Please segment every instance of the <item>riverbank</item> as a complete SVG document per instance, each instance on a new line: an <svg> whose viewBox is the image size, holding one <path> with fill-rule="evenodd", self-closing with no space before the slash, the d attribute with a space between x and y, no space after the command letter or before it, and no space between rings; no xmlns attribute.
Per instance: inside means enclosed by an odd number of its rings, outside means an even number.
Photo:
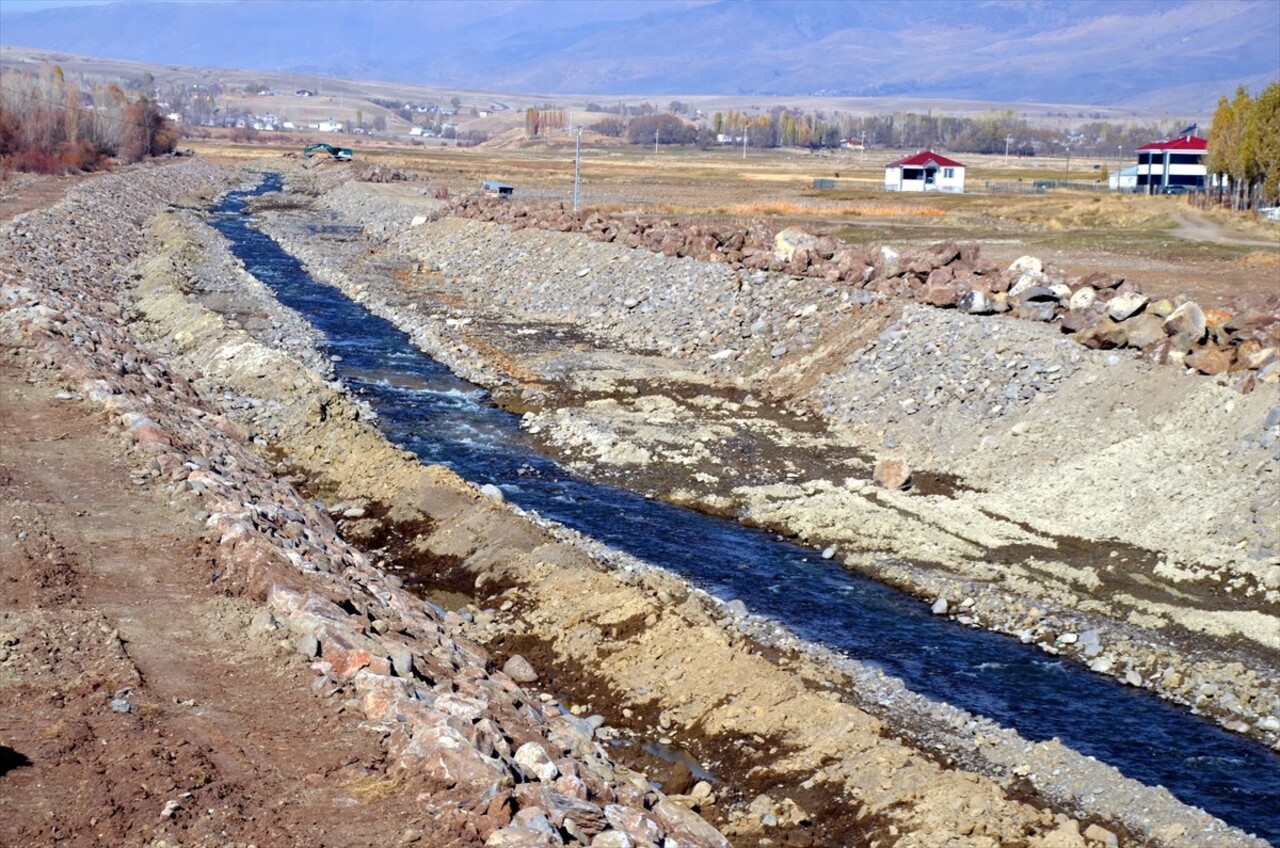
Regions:
<svg viewBox="0 0 1280 848"><path fill-rule="evenodd" d="M30 377L83 400L87 422L108 422L124 447L117 460L139 488L171 501L179 520L206 527L209 561L191 558L194 578L245 604L220 621L232 645L251 627L263 669L293 666L290 686L316 685L313 700L377 732L375 745L299 778L305 786L329 785L348 814L340 820L294 816L294 834L375 835L392 845L447 834L451 844L622 843L677 839L682 844L721 844L688 810L698 809L739 844L889 842L902 845L1097 844L1250 845L1259 843L1055 743L1028 744L1006 731L913 695L872 670L812 651L667 574L652 570L493 499L439 468L424 468L375 432L368 410L337 387L309 329L240 269L194 211L178 211L149 225L149 259L105 278L101 270L140 253L136 228L185 183L131 185L112 180L51 213L5 230L6 272L5 340ZM256 788L265 768L225 754L235 746L210 738L200 781L174 780L173 807L154 801L156 787L122 793L114 826L118 842L191 841L220 828L233 838L266 840L275 831L217 800L243 784L260 811L268 794ZM613 760L614 748L664 740L723 766L712 787L666 774L684 793L659 792ZM95 722L132 715L142 737L174 717L145 681L124 695L114 682L66 692ZM5 697L21 699L36 686L37 615L18 606L5 611L18 642L7 641ZM35 780L50 777L41 726L4 725L4 746L32 756L34 772L7 771L5 804L28 803ZM555 386L505 376L511 404L541 405ZM450 597L453 612L423 604L403 589L423 584L468 592ZM431 327L468 354L484 337L469 338L465 314ZM479 377L524 363L491 349L468 367ZM17 816L15 842L53 838L48 824ZM354 232L337 228L325 250L366 250ZM6 574L30 570L41 552L3 560ZM661 369L663 361L623 356L612 367ZM127 811L154 807L158 823L144 830ZM292 757L287 730L273 730L278 757ZM378 270L389 276L413 269L390 256ZM868 713L857 701L880 702L882 714ZM68 249L79 249L84 267L71 266ZM201 171L189 185L224 177ZM74 527L71 493L61 507ZM573 326L547 328L574 340ZM87 812L75 827L97 827Z"/></svg>
<svg viewBox="0 0 1280 848"><path fill-rule="evenodd" d="M359 504L379 516L390 502L401 506L390 522L360 519L346 524L345 532L377 541L418 539L409 551L392 544L388 563L413 579L438 580L442 564L453 577L446 584L477 598L476 619L484 623L486 644L512 647L545 659L558 683L642 738L670 738L728 776L723 792L730 805L712 812L737 842L781 835L802 839L807 826L781 813L798 803L829 829L811 835L819 843L842 842L889 828L914 844L932 844L942 833L970 832L977 842L1013 839L1018 827L999 804L985 828L956 820L950 787L972 784L973 774L952 785L949 768L925 782L931 789L921 794L916 749L942 751L945 762L980 762L979 773L1000 775L1014 793L1030 789L1074 808L1095 809L1103 818L1076 824L1042 819L1042 826L1064 831L1139 832L1158 842L1206 829L1125 811L1168 807L1171 800L1163 791L1146 789L1056 743L1028 744L1015 735L904 691L899 683L857 663L840 664L774 634L763 654L740 634L753 626L723 612L722 604L665 572L654 572L604 549L598 559L584 561L583 541L575 533L558 531L541 541L516 527L501 529L471 512L457 513L422 494L391 494L400 484L372 448L351 449L351 435L326 437L326 448L287 446L295 468L325 500ZM314 221L312 240L327 230L356 253L364 250L349 229ZM858 727L890 740L893 754L859 755L868 742ZM329 403L326 429L347 430L350 417ZM865 714L859 703L880 702L886 725ZM434 523L429 530L406 504L424 504ZM279 414L269 402L255 417L255 429ZM278 209L289 200L272 195L260 205ZM847 690L836 697L831 681L847 680ZM891 734L916 735L905 749ZM754 626L765 637L773 629L762 621ZM976 782L983 797L989 792L985 778ZM878 817L901 805L902 816ZM890 769L877 779L875 761ZM776 807L780 790L792 799ZM1105 801L1093 791L1107 786Z"/></svg>
<svg viewBox="0 0 1280 848"><path fill-rule="evenodd" d="M796 279L735 275L722 265L670 258L562 234L438 217L443 206L412 189L346 183L324 195L324 206L373 237L360 247L304 236L281 224L271 230L322 276L397 323L456 372L494 389L509 408L526 412L528 429L571 466L664 498L773 528L855 568L911 592L960 624L997 630L1161 695L1275 747L1280 741L1275 540L1280 394L1265 386L1243 396L1230 384L1117 352L1087 350L1046 325L999 316L971 316L829 289L826 302ZM755 324L806 329L777 346L797 348L749 374L720 375L722 362L685 355L659 337L684 325L692 337L744 314L738 295L744 288L767 292L777 304ZM886 490L871 478L882 460L902 460L916 471L910 491ZM661 304L643 295L668 280Z"/></svg>

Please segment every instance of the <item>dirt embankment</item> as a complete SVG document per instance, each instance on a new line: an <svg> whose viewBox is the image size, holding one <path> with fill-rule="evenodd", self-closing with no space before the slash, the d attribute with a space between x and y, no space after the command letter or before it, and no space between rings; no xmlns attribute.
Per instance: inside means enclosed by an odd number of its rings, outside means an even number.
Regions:
<svg viewBox="0 0 1280 848"><path fill-rule="evenodd" d="M1175 844L1203 827L1236 840L1160 792L1141 787L1055 743L1030 745L987 723L968 721L950 708L928 704L864 667L848 673L797 651L769 659L715 600L671 577L605 551L600 559L575 535L524 517L514 508L479 497L443 471L422 468L386 442L343 395L308 389L310 409L291 400L289 386L300 381L275 352L214 333L203 333L183 346L180 361L203 373L214 394L233 397L243 425L271 442L322 501L342 505L344 535L382 549L386 566L409 583L445 583L473 593L490 608L476 612L477 636L501 651L518 650L544 660L557 681L581 694L587 708L695 751L719 773L716 802L691 798L740 845L777 837L827 845L894 837L898 844L942 844L958 838L965 844L1054 844L1092 826L1094 836L1131 827L1153 840ZM856 672L866 697L899 706L934 731L932 742L951 752L940 762L899 739L894 729L833 692L834 682ZM1013 775L1041 776L1041 790L1075 806L1099 785L1108 785L1108 798L1083 825L1018 800L1030 785ZM178 300L157 281L138 304L158 328L192 325L191 304ZM946 765L952 757L982 760L984 771L1006 775L1002 782ZM1125 810L1164 809L1144 824ZM182 286L198 291L203 284L194 278Z"/></svg>
<svg viewBox="0 0 1280 848"><path fill-rule="evenodd" d="M94 180L51 209L15 219L3 232L4 449L0 480L6 490L0 647L2 836L5 844L380 844L483 845L635 844L728 845L704 820L607 756L600 719L563 714L552 697L529 687L538 672L514 656L501 671L471 638L466 620L420 600L339 535L332 519L268 466L268 439L233 422L240 409L200 389L209 382L178 355L220 341L208 371L240 378L292 409L299 430L332 438L351 433L318 427L327 398L355 422L363 414L327 385L324 376L253 340L236 326L250 314L228 321L187 298L181 269L204 260L197 244L160 218L148 230L160 253L143 259L142 228L149 217L196 187L225 179L217 170L196 163L143 175L135 173ZM394 470L426 485L441 504L474 503L475 491L446 473L422 468L368 434ZM297 444L336 455L340 447L321 436ZM62 443L87 452L83 458L58 450ZM268 337L290 322L258 328Z"/></svg>
<svg viewBox="0 0 1280 848"><path fill-rule="evenodd" d="M1002 316L975 316L863 296L846 288L590 242L586 238L435 216L440 206L416 192L347 184L325 195L324 204L373 236L370 243L348 235L339 242L304 235L284 217L271 230L323 277L406 329L419 345L526 411L527 427L585 472L611 476L663 497L778 528L855 567L914 592L964 624L1001 630L1218 718L1227 727L1279 743L1280 681L1276 677L1280 592L1280 392L1270 383L1241 395L1233 377L1206 378L1118 351L1089 351L1050 325ZM902 458L917 469L915 486L904 493L873 484L872 469L885 458ZM731 333L748 346L724 378L725 358L704 354Z"/></svg>
<svg viewBox="0 0 1280 848"><path fill-rule="evenodd" d="M364 410L332 385L301 321L272 302L190 212L165 215L149 226L152 255L136 264L141 223L178 194L220 175L193 163L146 180L127 175L92 182L50 212L25 216L3 231L5 395L37 415L61 393L76 408L74 441L107 461L75 469L39 440L39 425L5 443L35 445L30 464L4 451L5 484L20 503L5 522L5 601L1 696L33 721L3 723L5 841L40 845L60 838L130 844L379 842L451 845L724 845L694 808L730 835L734 844L1071 845L1111 841L1181 845L1255 845L1249 838L1054 743L1029 745L1012 734L912 695L872 672L748 639L749 628L705 594L493 500L439 468L424 468L377 434ZM646 740L646 733L686 747L718 767L714 785L700 785L668 766L664 793L618 763L611 752ZM477 603L450 614L405 590L445 584L473 592ZM166 527L163 515L130 516L149 502L172 511L173 539L130 541ZM854 704L858 691L892 709L876 718ZM69 490L79 481L104 488L80 504ZM901 738L928 727L930 755ZM287 688L269 709L260 705L266 687ZM1044 797L1076 810L1074 818L1042 807ZM563 690L580 698L562 713L555 698ZM314 727L320 742L297 735L298 723ZM103 429L113 434L116 448L93 441ZM495 367L492 355L472 362L477 372ZM124 555L98 556L125 538ZM977 762L984 775L950 765ZM33 390L9 383L25 373Z"/></svg>

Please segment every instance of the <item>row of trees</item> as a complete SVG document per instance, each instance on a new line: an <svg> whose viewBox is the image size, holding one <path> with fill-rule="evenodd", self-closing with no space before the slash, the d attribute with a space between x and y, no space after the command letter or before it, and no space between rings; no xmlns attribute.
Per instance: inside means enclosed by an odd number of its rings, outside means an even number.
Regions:
<svg viewBox="0 0 1280 848"><path fill-rule="evenodd" d="M131 98L116 84L101 84L93 87L67 79L59 66L53 65L34 73L0 72L0 165L6 173L10 170L61 173L106 168L112 156L130 162L173 151L179 135L154 101L142 96Z"/></svg>
<svg viewBox="0 0 1280 848"><path fill-rule="evenodd" d="M1208 171L1229 180L1229 200L1233 209L1253 208L1259 205L1275 205L1280 202L1280 81L1275 81L1253 99L1244 86L1238 87L1234 98L1229 100L1225 95L1220 98L1208 136Z"/></svg>
<svg viewBox="0 0 1280 848"><path fill-rule="evenodd" d="M542 135L551 135L563 133L566 128L566 112L562 109L540 109L530 106L526 111L525 132L527 138L533 138Z"/></svg>
<svg viewBox="0 0 1280 848"><path fill-rule="evenodd" d="M865 116L777 107L765 113L715 112L705 125L691 122L672 111L630 117L607 117L591 127L604 135L627 138L633 144L652 144L657 129L659 144L697 144L706 148L726 139L755 148L799 147L814 149L839 147L845 139L856 139L868 147L903 149L936 149L959 153L1093 157L1105 160L1126 160L1138 146L1169 136L1185 123L1180 120L1158 123L1092 121L1073 127L1034 126L1012 111L992 112L976 116L937 116L912 112Z"/></svg>

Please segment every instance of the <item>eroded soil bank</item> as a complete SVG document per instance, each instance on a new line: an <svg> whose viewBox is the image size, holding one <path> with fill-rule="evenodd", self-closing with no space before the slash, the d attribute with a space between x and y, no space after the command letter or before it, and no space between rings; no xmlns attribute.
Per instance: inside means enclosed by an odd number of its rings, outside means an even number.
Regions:
<svg viewBox="0 0 1280 848"><path fill-rule="evenodd" d="M106 414L139 481L208 528L213 583L237 599L266 603L251 630L284 643L262 663L311 663L316 693L376 730L382 755L359 749L344 767L359 766L339 804L366 811L376 802L407 825L386 839L444 845L721 845L693 808L739 844L1032 845L1137 844L1200 845L1260 844L1055 743L1029 745L1012 734L912 695L870 671L777 639L765 642L705 593L493 499L440 468L425 468L378 434L367 411L334 383L303 322L274 303L192 211L165 214L148 225L150 257L123 274L105 275L97 252L85 268L66 267L77 238L107 240L116 251L137 234L93 228L126 218L112 204L126 204L140 224L174 193L112 177L111 184L91 185L49 215L6 228L6 284L5 343L27 372ZM592 349L574 331L606 334L555 315L514 321L509 338L547 337L552 350L506 348L441 276L416 275L415 310L400 298L380 307L393 314L440 309L418 329L458 371L510 389L509 401L541 414L583 389L539 372L544 361L587 353L608 367L570 366L569 375L600 376L598 400L630 399L629 379L649 375L662 389L639 417L691 408L758 408L701 373L658 358ZM196 778L172 779L175 807L146 829L135 824L155 787L117 799L116 842L202 844L222 827L222 840L266 839L265 831L214 801L236 790L205 767ZM402 284L413 267L400 252L376 254L347 230L338 241L306 240L299 229L281 235L319 270L367 301L404 295L366 293L375 278ZM778 433L802 432L820 468L830 435L802 405L789 415L763 414L752 450L785 464ZM645 743L662 754L666 793L655 791L614 757ZM101 720L129 699L109 676L71 697ZM6 644L7 697L39 682L27 676L34 639ZM714 463L685 474L673 463L653 476L655 492L694 488L694 476L734 466ZM670 765L681 746L716 769L711 785L702 787ZM54 840L47 824L6 816L16 839L37 844ZM460 589L453 614L416 600L406 589ZM6 725L1 745L34 752L40 730ZM33 798L18 768L2 776L10 809ZM20 603L6 610L6 628L30 634L35 613ZM838 439L853 477L875 458ZM35 549L4 566L22 573L40 559ZM889 705L874 716L857 703L869 699ZM220 178L200 171L187 177L190 186ZM672 373L687 374L688 388L669 388ZM86 835L100 824L93 817L75 824ZM535 661L535 669L507 659L517 653ZM956 567L930 561L925 575ZM776 486L771 469L752 483Z"/></svg>

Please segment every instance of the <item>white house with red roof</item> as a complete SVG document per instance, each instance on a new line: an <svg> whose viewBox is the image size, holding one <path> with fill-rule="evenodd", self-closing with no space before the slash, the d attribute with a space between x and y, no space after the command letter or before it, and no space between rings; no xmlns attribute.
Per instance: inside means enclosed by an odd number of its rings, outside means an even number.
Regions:
<svg viewBox="0 0 1280 848"><path fill-rule="evenodd" d="M1207 176L1207 166L1205 162L1207 150L1207 141L1188 132L1175 138L1150 143L1137 148L1138 160L1136 190L1143 193L1160 193L1175 187L1175 191L1197 190L1205 188Z"/></svg>
<svg viewBox="0 0 1280 848"><path fill-rule="evenodd" d="M953 193L964 193L965 165L942 155L926 150L885 165L885 190L890 191L937 191Z"/></svg>

